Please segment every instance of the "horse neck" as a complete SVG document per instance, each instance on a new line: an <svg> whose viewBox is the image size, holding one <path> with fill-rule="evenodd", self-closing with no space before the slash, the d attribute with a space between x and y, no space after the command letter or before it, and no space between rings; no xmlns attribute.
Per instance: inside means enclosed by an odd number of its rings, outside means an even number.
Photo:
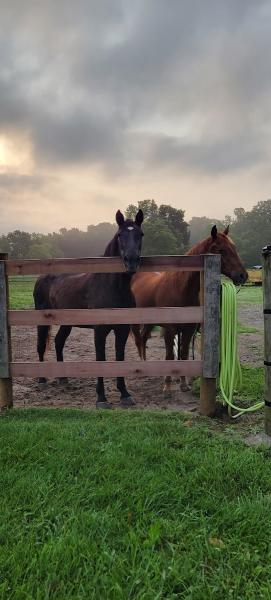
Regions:
<svg viewBox="0 0 271 600"><path fill-rule="evenodd" d="M117 234L115 234L115 235L111 241L108 244L105 250L104 255L105 257L109 257L120 256L119 252L119 248L117 238Z"/></svg>
<svg viewBox="0 0 271 600"><path fill-rule="evenodd" d="M172 274L176 279L176 287L178 291L188 295L192 298L198 297L200 289L200 275L198 271L191 271L193 272L185 271L179 271ZM210 237L193 246L186 254L189 256L204 254L208 253L210 245Z"/></svg>

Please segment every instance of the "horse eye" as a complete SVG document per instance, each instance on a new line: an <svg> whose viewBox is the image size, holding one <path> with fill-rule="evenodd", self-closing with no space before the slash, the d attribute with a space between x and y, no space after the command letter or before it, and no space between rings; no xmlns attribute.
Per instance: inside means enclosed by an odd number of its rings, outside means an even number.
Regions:
<svg viewBox="0 0 271 600"><path fill-rule="evenodd" d="M142 233L141 231L141 237L145 236L144 235L143 231Z"/></svg>

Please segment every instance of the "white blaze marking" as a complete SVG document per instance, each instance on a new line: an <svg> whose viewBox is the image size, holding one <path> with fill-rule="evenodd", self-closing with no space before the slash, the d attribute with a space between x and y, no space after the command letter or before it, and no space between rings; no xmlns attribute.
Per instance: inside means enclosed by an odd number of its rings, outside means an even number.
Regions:
<svg viewBox="0 0 271 600"><path fill-rule="evenodd" d="M129 226L127 229L130 231L132 231L134 228L135 227Z"/></svg>

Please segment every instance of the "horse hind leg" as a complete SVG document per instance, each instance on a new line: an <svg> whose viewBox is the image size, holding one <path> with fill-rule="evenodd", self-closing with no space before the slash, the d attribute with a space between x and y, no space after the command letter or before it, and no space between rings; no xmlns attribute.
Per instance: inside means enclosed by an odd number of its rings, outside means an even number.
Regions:
<svg viewBox="0 0 271 600"><path fill-rule="evenodd" d="M146 356L147 340L151 338L151 334L153 327L153 325L144 325L142 329L141 336L141 356L142 360L146 361Z"/></svg>
<svg viewBox="0 0 271 600"><path fill-rule="evenodd" d="M57 334L55 338L55 348L57 360L59 362L63 362L64 358L63 357L63 351L65 343L73 327L69 326L61 326L59 329ZM59 377L58 380L60 383L64 384L68 382L68 378L66 377Z"/></svg>
<svg viewBox="0 0 271 600"><path fill-rule="evenodd" d="M174 360L174 349L173 351L174 343L174 331L169 327L165 327L164 332L164 336L166 351L166 360ZM166 394L171 392L171 384L172 380L171 376L166 376L164 380L164 386L163 390Z"/></svg>
<svg viewBox="0 0 271 600"><path fill-rule="evenodd" d="M43 362L44 361L44 357L48 343L50 328L50 326L38 326L37 329L37 351L39 358L39 362ZM40 377L39 376L38 381L41 385L47 383L47 379L44 377Z"/></svg>
<svg viewBox="0 0 271 600"><path fill-rule="evenodd" d="M131 328L132 335L139 355L140 359L142 359L142 347L141 336L140 325L136 324L138 325L132 325Z"/></svg>
<svg viewBox="0 0 271 600"><path fill-rule="evenodd" d="M180 359L183 360L187 360L189 356L189 350L190 344L193 334L195 330L195 326L189 326L184 328L182 332L181 347ZM182 392L190 391L192 387L185 376L182 376L181 379L180 388Z"/></svg>

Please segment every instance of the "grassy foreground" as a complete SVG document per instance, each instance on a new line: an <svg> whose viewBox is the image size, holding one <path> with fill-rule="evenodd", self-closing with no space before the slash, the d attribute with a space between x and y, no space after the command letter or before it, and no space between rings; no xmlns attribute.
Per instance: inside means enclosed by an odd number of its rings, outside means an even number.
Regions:
<svg viewBox="0 0 271 600"><path fill-rule="evenodd" d="M231 436L214 434L203 424L179 414L161 414L116 412L108 414L37 409L13 412L0 418L1 453L0 457L1 499L0 526L0 598L4 600L91 599L169 599L178 598L198 600L231 598L235 600L270 598L271 592L270 542L271 538L271 467L269 450L256 450L232 441Z"/></svg>

